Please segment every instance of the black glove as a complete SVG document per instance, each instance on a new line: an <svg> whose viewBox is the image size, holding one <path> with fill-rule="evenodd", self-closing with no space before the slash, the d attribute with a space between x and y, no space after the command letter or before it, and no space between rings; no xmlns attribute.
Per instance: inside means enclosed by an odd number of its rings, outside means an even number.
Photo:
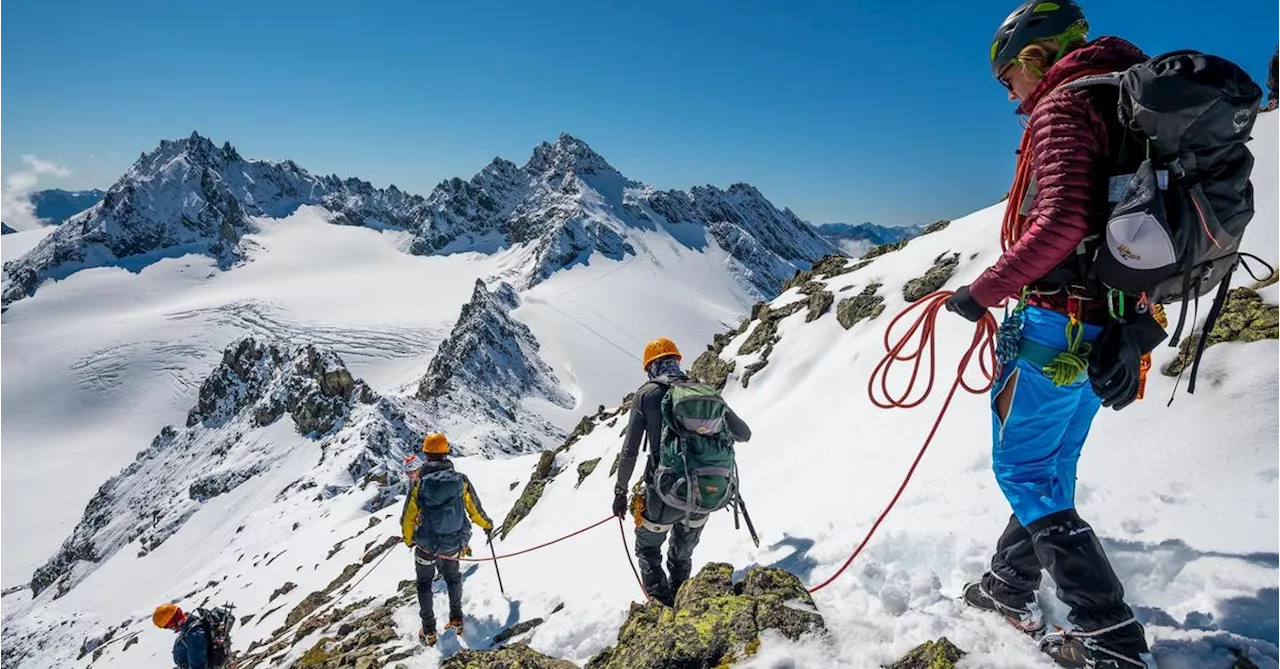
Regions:
<svg viewBox="0 0 1280 669"><path fill-rule="evenodd" d="M1114 322L1108 325L1090 351L1089 360L1089 377L1094 391L1102 400L1102 405L1118 411L1128 406L1136 400L1140 384L1140 366L1142 357L1156 347L1167 335L1150 314L1141 314L1125 322Z"/></svg>
<svg viewBox="0 0 1280 669"><path fill-rule="evenodd" d="M627 502L627 496L626 492L615 492L615 496L613 501L612 510L614 515L620 518L625 517Z"/></svg>
<svg viewBox="0 0 1280 669"><path fill-rule="evenodd" d="M945 304L947 310L963 317L972 322L977 322L989 311L974 300L971 296L968 285L959 287Z"/></svg>
<svg viewBox="0 0 1280 669"><path fill-rule="evenodd" d="M492 540L494 532L494 528L490 527L485 529L484 531L486 538L489 543L492 543Z"/></svg>

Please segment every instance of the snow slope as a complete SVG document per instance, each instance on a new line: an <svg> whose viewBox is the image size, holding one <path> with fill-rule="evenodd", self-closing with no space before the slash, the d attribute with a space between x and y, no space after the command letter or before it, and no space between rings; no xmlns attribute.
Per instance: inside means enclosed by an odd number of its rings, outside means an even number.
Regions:
<svg viewBox="0 0 1280 669"><path fill-rule="evenodd" d="M1245 647L1259 667L1279 666L1275 616L1280 537L1277 462L1280 345L1266 341L1213 346L1205 355L1199 391L1165 408L1174 380L1157 374L1150 377L1149 399L1124 411L1100 414L1080 465L1079 507L1103 538L1165 669L1229 666L1227 647ZM886 312L844 329L833 311L807 323L804 309L781 320L767 365L743 388L742 375L761 354L736 355L759 322L727 342L722 358L736 362L725 396L753 428L754 438L739 451L744 493L763 541L757 550L724 514L711 520L694 560L785 566L812 584L834 572L887 501L923 438L973 326L947 314L938 321L939 387L926 405L911 411L876 410L865 397L889 319L905 305L901 288L944 257L959 254L948 288L969 281L998 255L999 206L963 218L825 283L838 302L880 282ZM279 420L253 438L270 440L285 458L278 467L202 504L167 541L141 557L130 543L56 601L48 590L33 602L25 591L4 598L6 666L85 667L93 654L77 659L81 639L138 631L137 642L109 645L93 666L167 666L170 635L149 627L154 604L173 597L186 606L233 600L249 619L235 629L236 647L292 635L284 618L315 592L346 605L373 598L346 618L370 612L412 575L412 559L402 547L376 552L397 529L397 504L369 514L385 493L377 485L339 485L326 500L283 490L300 477L341 476L321 463L320 449ZM877 666L924 640L945 634L969 653L965 667L1049 667L1026 639L997 620L966 610L954 600L963 584L981 572L1009 511L990 474L989 419L986 397L960 394L900 504L853 568L814 598L833 635L794 643L767 636L752 666ZM574 267L527 291L513 313L539 339L541 355L565 384L632 389L641 381L639 369L615 371L626 350L688 313L678 291L653 278L661 266L725 312L715 320L734 325L742 297L730 284L710 282L693 266L717 260L653 241L650 254ZM555 546L502 562L504 597L488 564L466 568L467 646L484 647L495 632L517 621L542 616L547 621L525 636L533 648L581 663L613 641L629 602L640 596L615 525L608 524ZM556 474L531 512L497 546L499 553L524 548L596 522L608 514L612 484L608 466L618 454L623 417L604 415L591 432L555 456ZM1268 113L1255 130L1257 217L1245 240L1246 249L1273 261L1278 251L1277 116ZM538 456L498 460L459 458L495 521L514 503ZM72 278L12 307L5 317L6 345L14 322L46 335L30 321L46 297L89 307L108 290ZM419 651L400 661L410 667L432 667L458 644L449 634L437 650L415 649L416 611L406 603L390 615L398 638L384 644L387 654ZM314 315L377 314L377 298L322 312L332 301L278 277L260 276L254 286L283 280L275 290ZM148 313L164 315L163 299L187 301L289 252L281 245L259 260L187 291L168 288L138 293ZM271 656L288 663L334 630L306 632ZM406 263L459 261L456 272L480 259L403 257ZM1047 582L1040 593L1056 620L1064 617ZM277 229L311 238L326 235L317 216L313 228ZM190 393L169 405L167 422L194 403ZM39 314L52 319L71 331L75 322L61 309ZM806 298L793 288L771 302L776 308ZM134 279L165 271L181 276L171 261L162 261ZM578 485L577 465L598 458L599 466ZM363 368L388 375L402 363L369 363ZM328 227L353 233L346 243L373 238L374 232ZM139 329L158 322L132 313L125 319ZM456 287L459 296L473 288L474 272ZM1280 299L1275 285L1260 292L1273 305ZM1156 368L1171 360L1172 350L1158 350ZM365 251L391 250L378 236ZM296 277L298 285L318 278L317 272ZM698 345L682 344L691 363Z"/></svg>
<svg viewBox="0 0 1280 669"><path fill-rule="evenodd" d="M135 274L119 268L94 268L43 287L37 297L13 304L3 316L4 476L2 513L5 526L24 542L7 546L2 570L5 587L24 581L67 535L97 487L133 459L166 424L182 424L200 383L229 342L247 333L330 346L349 364L354 374L382 392L411 387L423 375L436 345L445 337L478 279L496 271L487 258L467 254L451 257L416 257L398 251L405 233L330 225L325 210L304 208L284 220L260 219L261 232L250 234L252 261L230 272L218 272L212 260L200 254L162 260ZM8 241L34 233L19 233L3 238Z"/></svg>

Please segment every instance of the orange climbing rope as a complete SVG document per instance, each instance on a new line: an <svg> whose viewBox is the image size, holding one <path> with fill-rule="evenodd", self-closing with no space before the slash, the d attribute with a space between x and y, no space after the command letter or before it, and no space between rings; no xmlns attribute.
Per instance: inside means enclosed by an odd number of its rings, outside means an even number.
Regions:
<svg viewBox="0 0 1280 669"><path fill-rule="evenodd" d="M1024 231L1026 217L1020 215L1020 210L1031 180L1031 162L1029 157L1030 153L1031 132L1028 127L1024 132L1017 155L1014 180L1007 200L1002 222L1001 241L1002 252L1006 251L1016 243Z"/></svg>
<svg viewBox="0 0 1280 669"><path fill-rule="evenodd" d="M881 408L912 408L923 403L932 390L936 371L935 356L935 326L939 311L943 310L952 291L936 291L913 304L892 320L886 330L884 341L886 354L874 370L868 385L868 392L872 403ZM995 343L997 327L994 316L987 312L977 323L971 344L959 363L956 377L931 428L894 495L871 526L862 540L836 572L820 583L807 589L810 593L817 592L835 581L853 562L865 547L901 497L937 432L956 391L962 388L971 393L978 394L990 391L997 374ZM893 393L888 386L889 369L897 362L909 362L913 364L909 381L901 393ZM918 311L918 316L909 328L894 343L894 333L900 321ZM982 381L973 383L964 378L976 355ZM915 398L911 397L923 371L925 375L924 389Z"/></svg>

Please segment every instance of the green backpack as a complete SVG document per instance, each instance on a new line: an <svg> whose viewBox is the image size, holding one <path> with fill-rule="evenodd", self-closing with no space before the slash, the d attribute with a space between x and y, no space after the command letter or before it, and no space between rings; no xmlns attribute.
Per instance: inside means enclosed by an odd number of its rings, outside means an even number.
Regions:
<svg viewBox="0 0 1280 669"><path fill-rule="evenodd" d="M726 419L728 407L715 388L709 385L685 382L671 384L662 402L661 451L655 477L655 490L663 503L690 514L706 514L726 507L735 500L738 484L733 439L729 432Z"/></svg>

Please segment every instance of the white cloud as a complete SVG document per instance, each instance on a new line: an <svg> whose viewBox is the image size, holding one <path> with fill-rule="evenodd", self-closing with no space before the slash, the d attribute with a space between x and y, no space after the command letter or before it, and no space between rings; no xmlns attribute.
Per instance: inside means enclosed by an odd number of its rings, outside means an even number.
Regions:
<svg viewBox="0 0 1280 669"><path fill-rule="evenodd" d="M71 169L57 164L51 161L46 161L38 158L30 154L25 154L21 156L22 161L31 168L31 170L37 174L51 174L58 177L65 178L70 177L72 173Z"/></svg>
<svg viewBox="0 0 1280 669"><path fill-rule="evenodd" d="M14 230L27 230L39 227L46 222L36 216L34 204L30 200L31 192L35 190L42 176L51 176L55 178L66 178L72 175L71 169L51 161L47 161L30 154L25 154L20 157L28 169L13 173L4 179L3 189L0 195L0 220Z"/></svg>

